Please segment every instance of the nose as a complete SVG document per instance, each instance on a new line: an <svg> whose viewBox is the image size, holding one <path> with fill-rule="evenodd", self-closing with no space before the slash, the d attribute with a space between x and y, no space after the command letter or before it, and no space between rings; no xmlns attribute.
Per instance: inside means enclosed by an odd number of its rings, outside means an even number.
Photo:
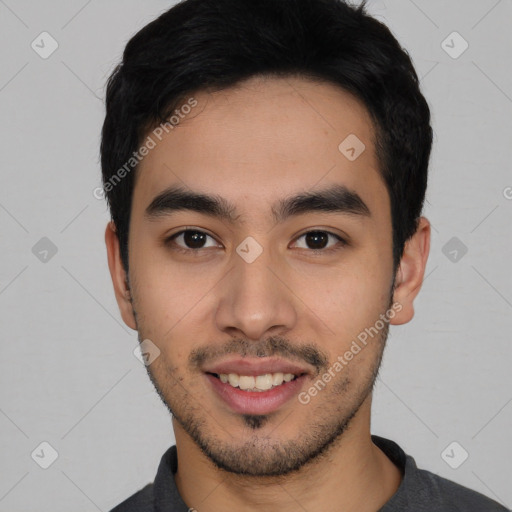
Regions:
<svg viewBox="0 0 512 512"><path fill-rule="evenodd" d="M285 264L278 265L277 262L272 262L268 253L264 250L254 261L248 262L238 255L234 255L234 266L220 293L218 306L216 310L216 326L222 331L234 336L243 336L251 340L259 340L266 336L273 334L281 334L293 328L298 318L297 312L298 300L286 282L288 277L284 271Z"/></svg>

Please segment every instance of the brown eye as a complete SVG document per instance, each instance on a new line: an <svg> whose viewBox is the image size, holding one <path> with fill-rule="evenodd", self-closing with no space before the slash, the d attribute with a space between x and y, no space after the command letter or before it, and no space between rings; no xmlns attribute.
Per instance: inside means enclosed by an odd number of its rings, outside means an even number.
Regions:
<svg viewBox="0 0 512 512"><path fill-rule="evenodd" d="M309 248L314 249L323 249L328 244L329 238L328 234L324 232L317 231L313 231L306 234L305 237L306 244Z"/></svg>
<svg viewBox="0 0 512 512"><path fill-rule="evenodd" d="M202 248L205 242L207 236L205 233L192 231L187 231L183 233L183 240L185 244L188 248L199 249L197 248Z"/></svg>
<svg viewBox="0 0 512 512"><path fill-rule="evenodd" d="M202 231L196 230L183 230L171 236L167 241L168 244L175 245L181 250L187 250L191 251L218 246L213 238L213 237ZM214 241L213 245L205 245L207 242L209 238Z"/></svg>
<svg viewBox="0 0 512 512"><path fill-rule="evenodd" d="M304 239L303 245L298 247L315 251L323 251L325 252L336 249L336 245L344 246L347 243L341 237L331 232L319 230L315 230L305 233L296 239L298 240ZM334 244L329 245L330 240L334 239Z"/></svg>

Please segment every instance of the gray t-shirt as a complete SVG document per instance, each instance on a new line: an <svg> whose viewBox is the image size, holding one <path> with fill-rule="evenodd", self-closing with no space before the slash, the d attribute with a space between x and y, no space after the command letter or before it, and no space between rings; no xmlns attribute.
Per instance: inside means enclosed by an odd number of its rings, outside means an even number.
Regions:
<svg viewBox="0 0 512 512"><path fill-rule="evenodd" d="M479 493L422 469L418 469L413 458L405 453L395 442L372 434L372 440L401 470L403 474L403 479L397 491L391 498L378 512L511 512L507 508ZM171 446L162 457L154 482L147 485L112 510L110 512L186 512L190 510L181 498L175 485L174 476L178 465L176 446Z"/></svg>

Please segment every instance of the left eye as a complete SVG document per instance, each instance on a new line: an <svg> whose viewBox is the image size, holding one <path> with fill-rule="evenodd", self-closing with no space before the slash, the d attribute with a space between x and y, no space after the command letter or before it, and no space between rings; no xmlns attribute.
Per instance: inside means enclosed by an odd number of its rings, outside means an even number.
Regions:
<svg viewBox="0 0 512 512"><path fill-rule="evenodd" d="M326 231L316 230L314 231L310 231L304 234L297 238L297 240L304 239L304 244L301 248L313 250L325 250L327 246L328 251L333 248L328 246L330 236L335 242L341 243L341 245L345 245L345 241L339 236L333 233L331 233Z"/></svg>

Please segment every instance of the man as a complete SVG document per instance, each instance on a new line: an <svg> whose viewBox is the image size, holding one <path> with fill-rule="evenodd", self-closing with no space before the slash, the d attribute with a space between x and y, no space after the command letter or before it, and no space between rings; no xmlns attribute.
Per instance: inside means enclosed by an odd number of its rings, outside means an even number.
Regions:
<svg viewBox="0 0 512 512"><path fill-rule="evenodd" d="M416 467L415 462L394 442L370 434L371 399L390 324L404 324L413 318L413 302L420 289L429 252L430 226L422 212L432 140L429 110L410 59L386 27L358 8L336 0L185 0L145 27L128 42L121 62L109 80L101 149L104 188L113 217L105 232L109 266L122 319L138 332L150 379L172 415L176 444L163 455L155 480L116 507L114 511L326 510L351 512L398 511L499 511L505 508L484 496Z"/></svg>

